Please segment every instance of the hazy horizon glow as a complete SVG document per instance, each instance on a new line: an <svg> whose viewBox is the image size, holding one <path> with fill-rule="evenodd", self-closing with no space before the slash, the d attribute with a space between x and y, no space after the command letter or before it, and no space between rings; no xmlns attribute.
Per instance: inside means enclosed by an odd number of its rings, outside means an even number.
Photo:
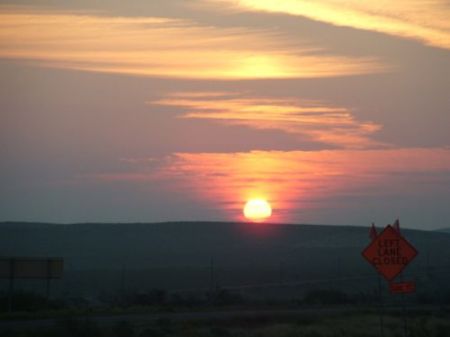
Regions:
<svg viewBox="0 0 450 337"><path fill-rule="evenodd" d="M318 221L311 214L325 207L332 209L340 207L349 211L356 211L360 204L354 202L358 197L362 200L384 198L388 201L404 193L426 201L430 191L423 189L424 185L434 185L444 196L446 192L446 186L440 186L434 175L443 176L446 180L450 180L450 150L414 149L366 150L362 151L348 150L302 151L256 151L241 153L178 153L168 158L154 159L150 161L145 159L130 161L128 169L117 173L102 173L87 178L106 184L113 183L128 182L152 185L153 181L165 181L175 193L191 193L202 204L207 203L219 210L225 210L227 218L237 221L245 221L242 212L243 205L250 199L265 199L271 204L273 211L270 222L295 222L296 216L301 216L308 222ZM160 162L155 169L154 162Z"/></svg>

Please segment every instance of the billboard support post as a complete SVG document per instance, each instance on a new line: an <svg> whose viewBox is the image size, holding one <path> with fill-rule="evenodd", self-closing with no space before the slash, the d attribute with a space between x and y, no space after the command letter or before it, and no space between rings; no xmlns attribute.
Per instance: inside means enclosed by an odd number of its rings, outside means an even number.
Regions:
<svg viewBox="0 0 450 337"><path fill-rule="evenodd" d="M11 313L13 308L13 297L14 289L15 269L15 261L14 259L10 259L9 264L9 282L8 301L8 312Z"/></svg>

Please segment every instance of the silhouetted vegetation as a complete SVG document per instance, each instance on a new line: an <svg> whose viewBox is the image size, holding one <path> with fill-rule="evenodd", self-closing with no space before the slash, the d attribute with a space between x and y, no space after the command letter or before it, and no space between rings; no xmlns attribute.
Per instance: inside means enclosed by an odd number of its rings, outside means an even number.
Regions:
<svg viewBox="0 0 450 337"><path fill-rule="evenodd" d="M64 300L60 299L50 299L35 292L25 291L20 290L13 292L12 297L13 311L32 311L53 310L63 309L66 305ZM9 309L9 295L4 292L0 294L0 312L7 312Z"/></svg>
<svg viewBox="0 0 450 337"><path fill-rule="evenodd" d="M115 331L115 335L118 337L134 337L135 335L135 331L134 327L130 322L126 321L121 321L116 324L113 329Z"/></svg>
<svg viewBox="0 0 450 337"><path fill-rule="evenodd" d="M57 336L170 337L181 336L196 337L347 336L378 336L378 317L372 313L335 318L300 316L278 319L262 315L254 318L193 322L168 319L173 314L241 310L264 310L270 311L289 309L319 311L329 307L338 312L351 308L367 312L379 306L381 289L385 308L400 307L400 296L390 294L387 282L378 283L379 279L374 270L360 257L360 251L368 242L366 228L312 226L275 226L270 237L247 235L243 224L205 223L171 223L166 224L137 224L124 226L103 224L59 226L53 225L0 224L0 243L4 254L29 254L65 256L66 269L63 280L52 280L51 298L47 300L45 284L42 280L18 280L14 287L13 312L8 314L8 280L3 280L0 296L0 323L10 320L26 319L55 318L58 322L54 327L15 331L0 331L0 337ZM405 234L423 253L409 267L404 279L416 281L417 293L403 296L409 306L430 306L441 313L443 317L425 310L412 317L409 325L412 337L443 337L448 329L448 314L443 310L450 302L450 235L443 233L429 233L405 230ZM402 336L401 315L386 318L387 337ZM140 325L133 321L133 314L153 315L151 320ZM98 315L122 316L108 325L101 324ZM85 250L80 252L80 241ZM156 319L160 314L167 318Z"/></svg>
<svg viewBox="0 0 450 337"><path fill-rule="evenodd" d="M154 289L147 292L127 293L129 294L124 295L120 301L120 304L125 307L130 306L161 306L167 303L168 299L168 296L166 291L162 289Z"/></svg>
<svg viewBox="0 0 450 337"><path fill-rule="evenodd" d="M177 322L167 319L162 319L137 325L129 321L120 321L111 325L100 325L89 319L67 319L59 321L52 327L35 329L7 330L0 332L0 337L116 337L297 337L378 337L380 332L379 327L379 317L373 313L358 313L354 312L325 317L319 313L314 319L308 318L296 317L277 319L269 316L262 319L249 319L239 318L224 320L181 321ZM413 314L409 317L408 328L408 334L412 337L447 337L450 330L450 314L443 312L438 315L422 314ZM385 317L385 337L398 337L403 336L403 322L401 314L393 314Z"/></svg>
<svg viewBox="0 0 450 337"><path fill-rule="evenodd" d="M350 300L346 293L338 290L332 289L315 289L317 290L312 290L307 293L304 298L302 302L305 304L314 305L320 304L321 305L328 305L349 304Z"/></svg>

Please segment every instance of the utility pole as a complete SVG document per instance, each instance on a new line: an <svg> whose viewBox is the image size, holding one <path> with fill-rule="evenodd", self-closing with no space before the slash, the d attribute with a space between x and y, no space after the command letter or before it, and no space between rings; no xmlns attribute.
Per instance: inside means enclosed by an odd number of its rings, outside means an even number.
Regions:
<svg viewBox="0 0 450 337"><path fill-rule="evenodd" d="M213 303L215 298L217 285L216 282L215 277L214 262L214 258L212 257L210 258L209 273L209 284L210 282L209 289L209 300L211 304Z"/></svg>
<svg viewBox="0 0 450 337"><path fill-rule="evenodd" d="M284 280L283 279L284 276L283 271L283 262L280 262L279 265L279 284L282 285Z"/></svg>
<svg viewBox="0 0 450 337"><path fill-rule="evenodd" d="M47 267L46 284L46 294L47 300L48 302L50 298L50 294L51 278L51 261L49 258L47 261Z"/></svg>

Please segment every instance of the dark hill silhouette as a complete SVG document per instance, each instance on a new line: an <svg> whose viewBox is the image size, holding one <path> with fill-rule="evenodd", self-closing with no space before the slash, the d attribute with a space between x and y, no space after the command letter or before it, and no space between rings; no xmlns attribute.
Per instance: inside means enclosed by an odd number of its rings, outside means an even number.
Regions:
<svg viewBox="0 0 450 337"><path fill-rule="evenodd" d="M361 258L361 251L369 242L369 228L365 227L309 225L260 224L217 222L182 222L107 224L103 223L70 224L69 225L38 223L0 222L0 256L59 256L64 258L68 278L73 279L74 272L96 271L105 277L126 270L128 275L143 270L148 271L148 276L129 276L130 282L146 279L147 285L174 288L208 286L210 262L213 258L215 271L220 274L221 283L230 285L277 281L281 278L285 281L376 275L373 269ZM450 267L450 235L439 232L402 229L402 233L419 250L419 256L408 268L409 273L423 273L427 270ZM196 273L198 282L190 280L189 272Z"/></svg>

